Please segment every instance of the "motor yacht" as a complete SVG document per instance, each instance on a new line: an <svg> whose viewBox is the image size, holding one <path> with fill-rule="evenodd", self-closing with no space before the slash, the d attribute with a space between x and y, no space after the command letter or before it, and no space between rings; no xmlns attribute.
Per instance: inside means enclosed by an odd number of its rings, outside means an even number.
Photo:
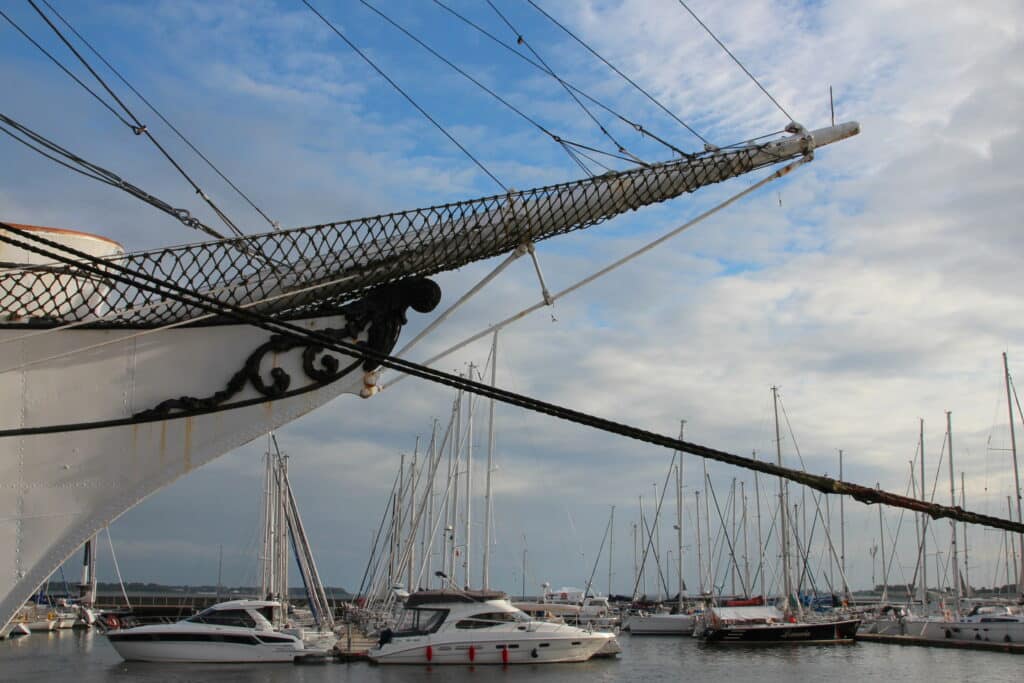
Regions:
<svg viewBox="0 0 1024 683"><path fill-rule="evenodd" d="M470 591L440 590L414 592L405 603L405 610L397 628L382 631L377 645L369 650L369 658L378 663L433 664L506 664L586 661L602 650L607 650L615 636L611 633L587 630L567 625L534 619L512 605L505 593L493 591Z"/></svg>
<svg viewBox="0 0 1024 683"><path fill-rule="evenodd" d="M957 640L1011 643L1024 643L1024 616L1018 608L1005 605L977 605L968 614L958 618L947 611L942 616L908 620L906 624L906 633L930 640Z"/></svg>
<svg viewBox="0 0 1024 683"><path fill-rule="evenodd" d="M277 602L256 600L237 600L217 604L185 620L170 624L149 625L110 631L106 635L122 658L129 661L170 662L290 662L304 651L303 641L297 636L275 630L266 615L281 606Z"/></svg>

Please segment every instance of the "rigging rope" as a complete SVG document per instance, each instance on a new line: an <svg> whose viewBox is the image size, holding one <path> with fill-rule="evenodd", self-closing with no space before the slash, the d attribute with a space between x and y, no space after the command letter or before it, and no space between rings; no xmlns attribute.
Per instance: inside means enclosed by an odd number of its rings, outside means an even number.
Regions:
<svg viewBox="0 0 1024 683"><path fill-rule="evenodd" d="M706 146L711 145L709 141L655 98L647 91L596 51L569 29L542 8L533 0L526 0L534 8L592 54L613 71L641 93L649 100L692 134L703 142Z"/></svg>
<svg viewBox="0 0 1024 683"><path fill-rule="evenodd" d="M60 30L38 6L33 0L26 0L65 45L108 93L134 123L131 126L135 135L145 135L206 203L229 229L239 238L245 235L187 173L161 144L156 139L127 106L107 84L75 47L68 40Z"/></svg>
<svg viewBox="0 0 1024 683"><path fill-rule="evenodd" d="M274 333L282 333L338 353L404 372L420 378L595 429L793 481L824 493L848 495L864 503L881 503L922 512L934 518L949 518L1019 533L1024 532L1024 524L964 510L960 507L928 503L865 486L799 471L659 434L481 383L468 378L439 371L391 356L364 345L335 339L322 333L222 302L198 292L192 292L171 282L131 270L115 262L93 256L0 221L0 227L18 237L0 233L1 241L70 265L92 275L129 282L139 288L151 290L169 297L184 299L197 306ZM0 437L60 432L136 423L141 420L129 418L101 423L60 425L0 430Z"/></svg>
<svg viewBox="0 0 1024 683"><path fill-rule="evenodd" d="M683 0L678 0L680 4L715 41L771 101L782 113L790 121L795 120L789 114L781 105L766 89L758 80L724 44L698 16L690 8Z"/></svg>
<svg viewBox="0 0 1024 683"><path fill-rule="evenodd" d="M450 140L454 144L480 169L506 192L510 190L451 134L373 61L307 0L302 0L303 4L340 38L361 58L383 78L421 114Z"/></svg>
<svg viewBox="0 0 1024 683"><path fill-rule="evenodd" d="M524 55L513 46L499 38L440 0L431 0L437 5L464 23L535 68L551 76L562 85L618 119L644 137L650 138L683 157L693 156L648 130L640 124L629 119L599 100L562 78L546 67Z"/></svg>
<svg viewBox="0 0 1024 683"><path fill-rule="evenodd" d="M27 40L48 58L60 69L84 89L113 115L126 126L134 131L135 127L128 121L98 94L81 80L40 44L35 40L0 8L0 15Z"/></svg>
<svg viewBox="0 0 1024 683"><path fill-rule="evenodd" d="M240 189L205 155L146 98L82 35L77 31L73 25L50 4L49 0L41 0L47 7L95 56L99 58L106 67L111 70L126 87L133 93L199 157L268 223L275 230L280 227L279 223L273 220Z"/></svg>
<svg viewBox="0 0 1024 683"><path fill-rule="evenodd" d="M562 147L572 158L573 154L566 145L586 149L611 156L616 156L609 153L592 149L581 144L566 140L555 134L489 87L447 58L366 0L358 0L366 7L448 66L510 110L525 120ZM591 171L573 157L588 175L594 175ZM623 159L632 163L632 159Z"/></svg>
<svg viewBox="0 0 1024 683"><path fill-rule="evenodd" d="M507 26L517 38L517 43L525 46L544 68L561 86L598 128L602 134L612 142L620 154L628 154L633 161L646 165L643 160L629 153L627 149L614 137L586 106L554 71L511 22L497 7L491 0L486 0L488 4Z"/></svg>
<svg viewBox="0 0 1024 683"><path fill-rule="evenodd" d="M176 208L121 178L116 174L79 156L5 115L0 112L0 130L17 141L49 159L75 172L121 190L173 217L188 227L204 232L218 239L226 239L222 234L206 225L193 216L185 209ZM41 149L35 145L41 146L52 153L65 158L69 163L61 160ZM13 129L23 136L29 138L32 142L23 139L3 126Z"/></svg>

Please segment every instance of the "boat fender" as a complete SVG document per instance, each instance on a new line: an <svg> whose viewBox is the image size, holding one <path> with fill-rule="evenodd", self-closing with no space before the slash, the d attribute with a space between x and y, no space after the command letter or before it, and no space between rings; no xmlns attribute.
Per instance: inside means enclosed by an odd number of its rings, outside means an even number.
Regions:
<svg viewBox="0 0 1024 683"><path fill-rule="evenodd" d="M503 664L509 664L509 651L507 646L502 649L502 654L501 656Z"/></svg>
<svg viewBox="0 0 1024 683"><path fill-rule="evenodd" d="M945 632L945 638L949 639L952 638L952 634L950 629L946 629Z"/></svg>
<svg viewBox="0 0 1024 683"><path fill-rule="evenodd" d="M425 654L427 662L431 662L433 657L433 653L432 646L428 645L425 650Z"/></svg>
<svg viewBox="0 0 1024 683"><path fill-rule="evenodd" d="M1007 634L1005 635L1004 636L1004 642L1009 643L1013 642L1012 641L1011 635Z"/></svg>
<svg viewBox="0 0 1024 683"><path fill-rule="evenodd" d="M381 631L378 642L379 646L383 646L392 642L393 636L393 632L390 628L386 628Z"/></svg>
<svg viewBox="0 0 1024 683"><path fill-rule="evenodd" d="M471 645L470 646L468 650L468 654L469 660L471 663L475 661L476 650L475 646Z"/></svg>
<svg viewBox="0 0 1024 683"><path fill-rule="evenodd" d="M531 651L531 657L533 658L537 658L539 657L539 653L537 648L533 648Z"/></svg>

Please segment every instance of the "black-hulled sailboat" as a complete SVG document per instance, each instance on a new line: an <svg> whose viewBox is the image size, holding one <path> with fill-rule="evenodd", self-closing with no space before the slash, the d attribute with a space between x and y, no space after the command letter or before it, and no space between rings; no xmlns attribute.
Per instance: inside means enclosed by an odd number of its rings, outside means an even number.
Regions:
<svg viewBox="0 0 1024 683"><path fill-rule="evenodd" d="M861 619L835 619L809 620L802 613L799 600L794 598L789 558L788 500L786 482L780 478L780 541L783 566L784 596L782 609L772 606L712 607L706 619L706 628L701 636L709 643L757 645L807 644L836 644L853 642ZM778 414L778 390L773 385L772 390L775 421L775 435L778 465L782 464Z"/></svg>

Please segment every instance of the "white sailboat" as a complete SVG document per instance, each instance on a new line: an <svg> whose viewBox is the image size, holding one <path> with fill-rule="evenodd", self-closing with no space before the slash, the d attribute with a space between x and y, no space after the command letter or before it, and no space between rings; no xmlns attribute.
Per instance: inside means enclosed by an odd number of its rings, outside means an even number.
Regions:
<svg viewBox="0 0 1024 683"><path fill-rule="evenodd" d="M792 122L783 135L571 182L391 214L144 251L131 251L105 237L61 229L0 222L0 402L7 408L0 417L0 478L10 486L0 505L0 626L8 623L35 587L98 531L143 499L212 459L269 432L345 393L368 399L378 392L379 355L393 351L409 312L430 313L441 300L440 288L427 277L479 260L532 247L536 243L760 169L811 160L816 149L859 133L856 122L809 130ZM159 207L195 228L203 224L166 205ZM155 198L124 182L117 186L157 206ZM36 134L5 116L3 124L23 135ZM793 168L790 164L770 177L780 177Z"/></svg>

